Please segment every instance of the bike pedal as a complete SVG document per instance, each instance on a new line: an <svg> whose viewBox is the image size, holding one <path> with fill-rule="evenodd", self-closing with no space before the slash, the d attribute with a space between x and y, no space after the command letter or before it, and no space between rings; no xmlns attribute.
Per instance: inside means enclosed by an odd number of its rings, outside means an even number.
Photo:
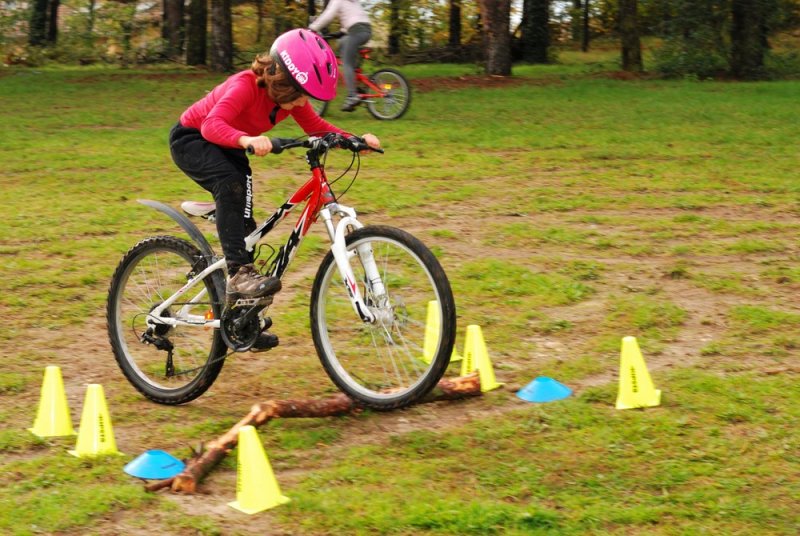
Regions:
<svg viewBox="0 0 800 536"><path fill-rule="evenodd" d="M260 333L251 347L249 351L255 353L267 351L279 345L279 340L278 336L263 330L262 334Z"/></svg>
<svg viewBox="0 0 800 536"><path fill-rule="evenodd" d="M273 296L265 296L267 297L253 298L239 298L232 302L231 306L232 308L243 307L267 306L272 304L273 300Z"/></svg>

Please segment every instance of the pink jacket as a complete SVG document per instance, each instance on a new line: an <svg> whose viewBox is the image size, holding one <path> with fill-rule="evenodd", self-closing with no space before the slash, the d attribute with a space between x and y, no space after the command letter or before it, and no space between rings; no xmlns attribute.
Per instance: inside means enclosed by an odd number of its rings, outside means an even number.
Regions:
<svg viewBox="0 0 800 536"><path fill-rule="evenodd" d="M310 103L302 107L296 107L288 111L281 109L269 96L266 88L257 86L257 77L252 71L246 70L233 75L217 86L203 98L191 105L180 117L180 123L184 126L198 129L206 140L223 147L239 148L238 139L242 136L257 136L272 129L274 125L291 115L305 133L311 135L330 132L349 134L320 118L314 111Z"/></svg>

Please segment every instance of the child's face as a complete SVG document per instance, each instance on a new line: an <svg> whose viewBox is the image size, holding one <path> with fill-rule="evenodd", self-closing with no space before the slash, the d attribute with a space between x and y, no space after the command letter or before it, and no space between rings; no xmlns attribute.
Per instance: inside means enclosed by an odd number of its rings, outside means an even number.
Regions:
<svg viewBox="0 0 800 536"><path fill-rule="evenodd" d="M308 96L302 96L290 102L280 104L280 107L285 110L290 110L295 107L300 107L304 106L308 101Z"/></svg>

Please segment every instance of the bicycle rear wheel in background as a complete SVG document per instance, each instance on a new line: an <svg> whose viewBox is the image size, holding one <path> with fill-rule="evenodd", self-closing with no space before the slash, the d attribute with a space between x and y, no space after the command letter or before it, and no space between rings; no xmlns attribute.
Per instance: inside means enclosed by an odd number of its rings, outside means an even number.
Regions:
<svg viewBox="0 0 800 536"><path fill-rule="evenodd" d="M449 363L456 334L455 304L450 286L442 267L427 247L407 232L386 226L370 226L355 231L345 238L351 266L365 301L377 320L372 324L364 323L354 311L331 252L326 255L316 275L311 296L311 330L316 349L325 370L335 384L350 397L371 408L385 410L408 406L426 395L438 383ZM385 295L376 295L365 275L358 249L371 251L386 290ZM427 314L436 314L440 320L438 333L431 329L426 341Z"/></svg>
<svg viewBox="0 0 800 536"><path fill-rule="evenodd" d="M194 273L199 273L207 264L200 251L188 241L170 236L159 236L142 240L126 253L112 277L107 304L107 324L110 343L117 362L128 381L147 398L158 403L174 405L191 401L205 392L213 383L223 366L226 347L218 330L195 326L171 326L159 324L149 329L146 324L147 314L182 287ZM165 310L162 316L201 319L210 317L221 318L222 308L213 278L210 276L189 291L184 299ZM206 293L192 304L186 303L204 289ZM171 354L166 350L169 345L173 346Z"/></svg>
<svg viewBox="0 0 800 536"><path fill-rule="evenodd" d="M407 110L411 101L411 92L410 85L406 78L399 72L393 69L385 68L375 72L370 76L370 80L386 94L384 98L377 98L368 100L366 104L369 111L375 118L383 120L392 120L400 118Z"/></svg>

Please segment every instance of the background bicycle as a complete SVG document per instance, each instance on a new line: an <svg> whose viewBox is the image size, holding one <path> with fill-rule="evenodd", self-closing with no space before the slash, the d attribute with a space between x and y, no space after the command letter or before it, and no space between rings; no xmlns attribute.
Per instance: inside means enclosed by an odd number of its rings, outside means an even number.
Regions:
<svg viewBox="0 0 800 536"><path fill-rule="evenodd" d="M361 139L332 134L306 140L273 139L273 153L282 152L283 148L304 147L313 176L245 240L251 250L296 207L304 204L301 214L286 243L266 259L266 274L277 277L283 276L313 222L322 220L332 244L322 261L312 284L310 304L310 326L314 344L325 371L341 390L364 405L377 409L393 409L414 403L436 385L449 363L456 332L455 306L447 275L429 249L407 232L389 226L361 224L353 208L340 204L324 173L324 161L330 148L351 149L355 158L368 147ZM225 258L216 256L200 231L183 215L163 204L150 201L144 203L168 214L187 231L194 243L170 235L143 239L126 253L112 277L107 303L108 334L116 360L130 384L151 400L164 404L181 404L199 397L214 383L228 355L249 350L260 333L272 323L262 314L273 300L252 299L225 303ZM215 208L213 203L184 203L186 211L194 215L212 216ZM429 313L441 319L439 333L427 332L426 325Z"/></svg>
<svg viewBox="0 0 800 536"><path fill-rule="evenodd" d="M356 80L359 97L371 115L377 119L384 120L394 120L403 116L409 108L411 100L411 86L403 74L396 69L383 67L368 75L364 73L363 68L359 65L356 69ZM314 99L310 99L315 110L321 117L328 111L329 102ZM359 50L362 62L371 59L372 48L364 47ZM343 36L342 32L322 35L329 42ZM340 83L342 82L341 69L341 60L337 55L337 62L340 67Z"/></svg>

